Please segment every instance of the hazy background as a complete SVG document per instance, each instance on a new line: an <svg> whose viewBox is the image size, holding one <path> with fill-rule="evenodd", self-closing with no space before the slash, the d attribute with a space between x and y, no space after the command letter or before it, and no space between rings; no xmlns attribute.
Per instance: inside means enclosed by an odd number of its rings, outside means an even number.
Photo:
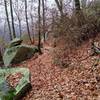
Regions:
<svg viewBox="0 0 100 100"><path fill-rule="evenodd" d="M3 38L8 41L9 39L8 28L6 18L5 12L4 1L2 0L0 0L0 38ZM33 4L31 2L31 0L27 0L28 2L28 16L29 14L28 19L28 20L31 25L30 14L31 12L32 14L34 17L34 22L37 21L37 10L38 2L33 2ZM18 6L20 11L21 16L20 14L22 29L22 30L23 35L26 31L26 26L25 17L24 6L25 8L23 0L18 0ZM13 6L14 10L13 8L14 16L14 20L15 28L17 36L19 36L19 29L17 17L15 13L15 10L17 10L16 7L16 2L17 0L12 0L13 2ZM54 0L47 0L48 3L47 4L48 7L53 8L51 7L55 6L55 4ZM8 7L10 22L11 22L10 8L8 3ZM33 9L32 12L30 9L31 5L33 5ZM36 1L38 0L34 0Z"/></svg>

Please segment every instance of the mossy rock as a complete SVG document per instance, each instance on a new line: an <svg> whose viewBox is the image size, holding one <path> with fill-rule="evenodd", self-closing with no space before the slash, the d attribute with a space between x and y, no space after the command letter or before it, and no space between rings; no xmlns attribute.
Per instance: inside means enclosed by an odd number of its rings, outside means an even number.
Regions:
<svg viewBox="0 0 100 100"><path fill-rule="evenodd" d="M21 44L23 40L19 38L16 38L14 39L10 42L9 47L13 47L18 45L22 45Z"/></svg>
<svg viewBox="0 0 100 100"><path fill-rule="evenodd" d="M3 57L4 64L5 66L9 66L10 64L14 64L19 63L30 58L37 52L38 52L38 48L35 46L23 45L20 45L16 46L9 48L6 49L4 54Z"/></svg>
<svg viewBox="0 0 100 100"><path fill-rule="evenodd" d="M29 69L25 68L7 68L3 69L0 69L0 100L21 100L22 97L26 95L24 94L29 91L31 89L31 85L30 81L31 81L30 77L30 73ZM7 82L5 77L9 75L10 74L14 74L15 73L22 73L23 75L23 76L20 80L18 85L14 88L10 86L8 82Z"/></svg>

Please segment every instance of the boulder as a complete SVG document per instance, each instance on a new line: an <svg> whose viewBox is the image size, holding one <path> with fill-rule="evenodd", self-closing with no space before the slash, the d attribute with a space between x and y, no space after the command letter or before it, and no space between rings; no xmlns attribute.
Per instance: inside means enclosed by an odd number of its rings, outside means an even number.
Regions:
<svg viewBox="0 0 100 100"><path fill-rule="evenodd" d="M38 53L38 48L36 46L32 46L21 44L23 45L19 45L11 47L6 49L3 56L4 65L7 66L11 65L9 64L14 64L19 63L25 60L31 58L37 51Z"/></svg>
<svg viewBox="0 0 100 100"><path fill-rule="evenodd" d="M29 69L25 68L2 68L4 69L0 69L0 100L23 100L21 98L26 95L24 94L29 91L31 89L31 85L30 80L31 82L30 73ZM11 86L9 82L8 82L6 78L7 78L8 75L12 75L17 73L21 73L23 75L19 82L16 86L16 87ZM18 78L17 76L16 78Z"/></svg>
<svg viewBox="0 0 100 100"><path fill-rule="evenodd" d="M22 45L21 44L23 40L20 39L20 38L16 38L14 39L10 42L9 47L13 47L18 45Z"/></svg>

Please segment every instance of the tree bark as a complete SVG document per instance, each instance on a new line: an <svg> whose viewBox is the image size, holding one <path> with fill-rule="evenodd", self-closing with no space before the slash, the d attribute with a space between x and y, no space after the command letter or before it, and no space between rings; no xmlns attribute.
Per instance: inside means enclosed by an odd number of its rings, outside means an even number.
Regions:
<svg viewBox="0 0 100 100"><path fill-rule="evenodd" d="M79 27L83 25L85 22L85 18L83 13L80 7L80 0L75 0L75 10L76 22L77 26L79 26Z"/></svg>
<svg viewBox="0 0 100 100"><path fill-rule="evenodd" d="M42 0L42 4L43 16L42 14L43 18L43 31L44 43L46 41L46 37L45 34L46 36L45 31L45 11L44 0Z"/></svg>
<svg viewBox="0 0 100 100"><path fill-rule="evenodd" d="M21 25L21 21L19 17L18 16L19 27L20 35L20 39L22 35Z"/></svg>
<svg viewBox="0 0 100 100"><path fill-rule="evenodd" d="M87 0L81 0L82 8L86 8L87 2Z"/></svg>
<svg viewBox="0 0 100 100"><path fill-rule="evenodd" d="M12 4L12 0L10 0L10 9L11 13L12 25L12 30L13 38L16 38L16 36L14 24L14 20L13 11Z"/></svg>
<svg viewBox="0 0 100 100"><path fill-rule="evenodd" d="M32 43L32 41L30 33L29 25L28 20L27 7L27 0L25 0L25 12L26 22L28 35L31 43Z"/></svg>
<svg viewBox="0 0 100 100"><path fill-rule="evenodd" d="M14 11L16 15L17 16L19 29L20 37L20 39L22 35L22 31L21 28L22 30L21 25L21 19L19 9L19 0L16 0L16 8L15 6Z"/></svg>
<svg viewBox="0 0 100 100"><path fill-rule="evenodd" d="M9 30L10 40L12 40L12 37L10 24L8 12L7 7L7 2L8 1L4 0L5 9L6 17L8 25Z"/></svg>
<svg viewBox="0 0 100 100"><path fill-rule="evenodd" d="M40 0L38 0L38 48L40 55L42 53L41 50L41 31L40 30L41 28L40 23L41 25L41 21L40 8L40 4L41 4Z"/></svg>
<svg viewBox="0 0 100 100"><path fill-rule="evenodd" d="M75 0L75 7L76 11L80 11L81 10L80 5L80 1L79 0Z"/></svg>
<svg viewBox="0 0 100 100"><path fill-rule="evenodd" d="M61 17L63 17L63 0L55 0L55 1L60 12Z"/></svg>
<svg viewBox="0 0 100 100"><path fill-rule="evenodd" d="M33 10L33 0L31 0L31 9L30 13L31 21L31 26L32 38L32 42L34 43L35 42L34 37L35 37L34 34L34 25L32 12Z"/></svg>
<svg viewBox="0 0 100 100"><path fill-rule="evenodd" d="M33 36L32 35L33 44L35 42L34 39L35 38L34 33L34 27L33 18L32 14L30 14L31 18L31 29Z"/></svg>

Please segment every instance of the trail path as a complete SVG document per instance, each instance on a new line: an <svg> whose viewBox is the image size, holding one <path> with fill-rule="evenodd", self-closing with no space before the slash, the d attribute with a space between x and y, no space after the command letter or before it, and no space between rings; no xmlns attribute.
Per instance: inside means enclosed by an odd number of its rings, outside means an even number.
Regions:
<svg viewBox="0 0 100 100"><path fill-rule="evenodd" d="M53 52L53 48L49 47L46 47L44 50L42 55L34 55L36 56L20 64L20 66L25 66L29 68L31 72L31 78L32 90L28 93L26 97L23 98L23 100L95 100L100 100L100 61L95 67L94 63L95 64L96 59L99 59L99 56L95 56L87 58L87 59L80 62L78 61L88 56L89 54L90 47L90 43L85 43L75 51L75 55L73 56L72 57L72 65L67 68L60 68L59 66L55 66L53 63L53 57L52 59Z"/></svg>

